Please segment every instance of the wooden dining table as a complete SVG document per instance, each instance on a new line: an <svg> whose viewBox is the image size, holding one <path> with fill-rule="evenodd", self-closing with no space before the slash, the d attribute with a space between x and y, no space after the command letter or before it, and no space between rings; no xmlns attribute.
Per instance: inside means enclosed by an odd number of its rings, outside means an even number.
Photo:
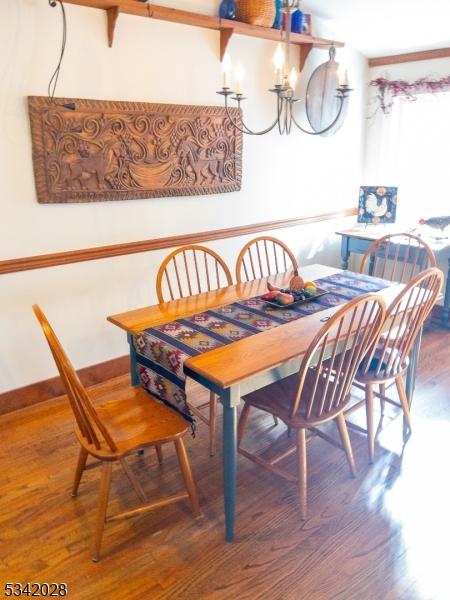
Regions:
<svg viewBox="0 0 450 600"><path fill-rule="evenodd" d="M189 358L184 365L185 374L218 395L223 406L223 465L225 528L225 539L230 542L234 539L237 463L237 411L241 396L294 373L298 369L311 341L331 315L341 308L342 304L315 313ZM126 331L130 345L130 361L132 384L139 384L136 372L136 357L132 336L146 329L245 299L256 297L267 291L267 277L192 296L152 306L137 309L107 317L110 322ZM299 273L306 280L314 280L342 272L336 268L315 264L300 268ZM415 348L412 354L407 379L407 394L411 402L414 388L415 366L419 348ZM403 288L403 284L393 284L378 292L388 305ZM288 285L290 275L285 273L269 277L270 281L281 288Z"/></svg>

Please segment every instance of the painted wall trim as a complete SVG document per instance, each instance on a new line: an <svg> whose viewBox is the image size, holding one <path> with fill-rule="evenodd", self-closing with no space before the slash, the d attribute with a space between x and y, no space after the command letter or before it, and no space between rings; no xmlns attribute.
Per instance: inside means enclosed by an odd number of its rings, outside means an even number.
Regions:
<svg viewBox="0 0 450 600"><path fill-rule="evenodd" d="M199 243L251 234L323 221L353 216L357 214L357 208L350 208L339 211L322 213L279 220L215 230L147 240L62 252L17 258L0 261L0 274L6 274L36 269L107 258L176 247L189 244Z"/></svg>
<svg viewBox="0 0 450 600"><path fill-rule="evenodd" d="M394 64L427 60L450 57L450 48L441 48L439 49L429 50L381 57L369 58L368 61L368 66L371 67Z"/></svg>

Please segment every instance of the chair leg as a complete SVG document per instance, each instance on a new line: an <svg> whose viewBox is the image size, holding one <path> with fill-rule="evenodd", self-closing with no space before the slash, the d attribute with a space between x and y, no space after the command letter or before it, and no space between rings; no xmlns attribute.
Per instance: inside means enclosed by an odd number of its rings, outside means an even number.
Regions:
<svg viewBox="0 0 450 600"><path fill-rule="evenodd" d="M210 456L214 456L216 448L216 433L217 411L217 406L218 400L216 395L212 392L210 392L209 417L209 438L210 452Z"/></svg>
<svg viewBox="0 0 450 600"><path fill-rule="evenodd" d="M142 487L137 479L134 475L131 469L124 459L120 459L120 463L126 474L132 486L140 500L144 503L148 501L145 493Z"/></svg>
<svg viewBox="0 0 450 600"><path fill-rule="evenodd" d="M102 468L100 486L97 509L96 526L92 550L92 561L97 562L99 558L100 549L106 516L112 469L112 462L106 460L102 465L101 470Z"/></svg>
<svg viewBox="0 0 450 600"><path fill-rule="evenodd" d="M384 398L381 397L380 400L380 406L381 416L385 415L384 414L385 406L385 402ZM380 385L379 383L379 388L381 396L385 396L386 394L386 384L382 383Z"/></svg>
<svg viewBox="0 0 450 600"><path fill-rule="evenodd" d="M411 419L408 400L406 393L405 385L401 375L399 375L395 380L396 385L400 400L404 415L406 421L409 429L410 434L412 432L412 428Z"/></svg>
<svg viewBox="0 0 450 600"><path fill-rule="evenodd" d="M82 447L80 447L80 450L76 469L75 474L73 486L71 494L72 497L76 497L78 492L78 488L80 483L83 472L84 471L88 455L88 452Z"/></svg>
<svg viewBox="0 0 450 600"><path fill-rule="evenodd" d="M336 421L343 446L347 459L352 477L356 477L355 464L351 444L346 423L343 413L340 413L335 420Z"/></svg>
<svg viewBox="0 0 450 600"><path fill-rule="evenodd" d="M246 402L241 412L238 424L237 441L238 449L248 424L249 413L251 408L250 404Z"/></svg>
<svg viewBox="0 0 450 600"><path fill-rule="evenodd" d="M366 409L367 428L368 440L369 462L373 464L374 456L375 443L374 424L374 396L373 391L372 384L368 383L367 382L365 391Z"/></svg>
<svg viewBox="0 0 450 600"><path fill-rule="evenodd" d="M193 479L191 470L186 451L183 440L180 438L174 441L177 454L180 466L185 483L187 491L189 495L193 512L196 517L200 514L200 510L196 486Z"/></svg>
<svg viewBox="0 0 450 600"><path fill-rule="evenodd" d="M306 443L306 434L305 429L298 429L296 433L297 435L297 449L298 471L299 502L300 506L300 515L302 520L306 520L307 516L307 466Z"/></svg>
<svg viewBox="0 0 450 600"><path fill-rule="evenodd" d="M156 444L155 447L155 449L157 456L159 464L162 464L163 462L163 456L162 449L162 445L158 444Z"/></svg>

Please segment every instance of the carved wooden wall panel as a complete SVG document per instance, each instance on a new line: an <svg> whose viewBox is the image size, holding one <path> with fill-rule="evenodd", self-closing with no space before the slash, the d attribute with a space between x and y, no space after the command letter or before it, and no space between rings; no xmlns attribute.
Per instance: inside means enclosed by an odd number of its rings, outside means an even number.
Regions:
<svg viewBox="0 0 450 600"><path fill-rule="evenodd" d="M172 105L56 98L52 104L47 97L32 97L28 99L31 126L34 168L38 202L46 203L87 202L230 192L241 189L241 177L242 134L236 130L222 107ZM240 110L230 109L233 120L241 122ZM61 105L73 101L77 107L74 111L66 109Z"/></svg>

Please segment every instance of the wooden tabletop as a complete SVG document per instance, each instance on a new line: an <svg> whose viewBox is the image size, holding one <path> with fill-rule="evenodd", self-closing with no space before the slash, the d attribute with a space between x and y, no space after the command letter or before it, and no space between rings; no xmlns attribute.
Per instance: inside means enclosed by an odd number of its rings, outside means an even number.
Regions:
<svg viewBox="0 0 450 600"><path fill-rule="evenodd" d="M267 291L267 279L279 287L283 287L287 285L291 275L281 274L258 280L247 282L169 302L137 309L107 317L107 320L130 333L138 333L147 328L170 322L176 319L183 318L235 302L243 299L255 297ZM305 281L327 276L340 271L339 269L320 265L310 265L299 270Z"/></svg>
<svg viewBox="0 0 450 600"><path fill-rule="evenodd" d="M185 363L186 367L224 389L304 354L313 338L323 324L323 318L333 314L341 307L337 306L302 318L190 358ZM144 329L203 311L261 294L267 289L267 278L236 285L224 289L158 305L139 309L108 317L109 321L130 333L136 333ZM319 265L311 265L299 269L300 275L306 280L313 280L340 272L340 269ZM394 285L378 292L388 305L405 286ZM269 278L273 282L282 286L288 284L286 274Z"/></svg>

